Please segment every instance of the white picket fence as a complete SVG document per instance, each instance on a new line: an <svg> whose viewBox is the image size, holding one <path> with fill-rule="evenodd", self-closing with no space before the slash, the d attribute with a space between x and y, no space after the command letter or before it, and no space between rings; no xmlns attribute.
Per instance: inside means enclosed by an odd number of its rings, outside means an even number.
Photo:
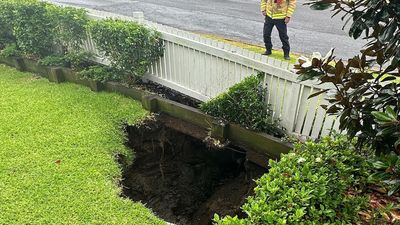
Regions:
<svg viewBox="0 0 400 225"><path fill-rule="evenodd" d="M330 134L332 130L338 130L338 121L333 117L328 115L319 105L326 104L325 95L309 99L309 95L321 90L319 86L309 82L298 83L296 76L292 71L292 66L286 62L268 57L228 44L200 36L200 35L144 20L140 13L135 13L136 16L129 17L102 11L87 9L89 16L93 19L118 18L119 19L138 22L161 33L165 48L164 56L151 66L145 78L202 101L206 101L218 95L250 75L261 72L265 73L265 82L268 87L268 102L273 108L275 117L280 118L283 126L287 129L288 133L316 138ZM98 62L108 64L108 62L97 49L90 37L85 44L85 50L95 53Z"/></svg>

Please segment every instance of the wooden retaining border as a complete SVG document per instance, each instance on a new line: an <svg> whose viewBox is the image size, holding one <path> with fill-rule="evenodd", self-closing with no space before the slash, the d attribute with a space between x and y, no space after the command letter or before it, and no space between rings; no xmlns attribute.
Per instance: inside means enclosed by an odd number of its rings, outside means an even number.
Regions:
<svg viewBox="0 0 400 225"><path fill-rule="evenodd" d="M178 121L195 126L203 130L205 134L223 143L228 140L233 144L246 149L247 159L261 166L268 167L268 159L277 159L282 154L288 153L292 149L292 145L270 135L264 133L252 131L235 124L230 123L226 124L215 118L206 114L195 108L163 98L150 92L133 87L128 87L116 82L110 82L102 83L97 81L80 79L75 71L69 68L57 67L49 67L40 65L34 60L19 58L0 58L0 63L14 67L21 71L25 71L35 73L46 78L51 82L59 83L66 82L74 83L86 86L97 92L102 91L115 92L134 99L141 102L143 107L150 112L157 113L171 117Z"/></svg>

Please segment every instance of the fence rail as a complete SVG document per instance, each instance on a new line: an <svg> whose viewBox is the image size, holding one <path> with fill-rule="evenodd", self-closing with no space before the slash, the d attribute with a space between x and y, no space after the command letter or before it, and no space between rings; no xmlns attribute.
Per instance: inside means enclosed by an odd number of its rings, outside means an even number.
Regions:
<svg viewBox="0 0 400 225"><path fill-rule="evenodd" d="M327 104L324 95L308 99L309 95L321 90L321 86L308 82L297 82L295 73L291 72L293 66L286 62L267 57L229 44L203 37L199 35L145 20L138 13L134 14L140 16L130 17L97 10L87 9L90 18L95 19L115 18L138 22L161 33L165 48L164 56L150 66L145 78L173 89L202 101L206 101L220 94L249 75L261 72L265 74L264 81L268 88L267 104L271 104L275 117L280 119L282 124L289 133L316 138L330 134L332 130L337 130L339 122L334 117L328 116L321 105ZM96 48L90 36L83 47L88 51L94 53L98 62L105 64L109 63Z"/></svg>

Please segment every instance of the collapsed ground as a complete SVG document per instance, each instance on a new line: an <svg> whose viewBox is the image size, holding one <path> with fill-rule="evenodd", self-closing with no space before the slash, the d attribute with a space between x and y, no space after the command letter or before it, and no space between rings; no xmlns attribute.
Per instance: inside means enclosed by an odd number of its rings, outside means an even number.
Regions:
<svg viewBox="0 0 400 225"><path fill-rule="evenodd" d="M53 85L46 80L0 65L0 153L1 157L0 170L0 224L7 224L109 224L164 224L143 205L120 197L121 190L118 185L122 170L115 160L117 154L130 155L124 144L125 138L120 125L124 122L135 123L144 118L147 114L138 103L115 94L101 93L93 93L87 88L71 84Z"/></svg>
<svg viewBox="0 0 400 225"><path fill-rule="evenodd" d="M142 201L159 216L167 221L181 225L211 225L214 214L223 215L244 215L239 208L245 203L247 197L251 195L255 186L255 180L262 176L267 170L246 160L245 151L235 146L230 146L223 149L217 149L207 146L203 141L182 132L169 128L161 117L166 117L162 115L156 120L149 120L139 126L132 126L127 129L129 139L128 144L135 149L135 162L124 174L123 186L125 195L135 201Z"/></svg>
<svg viewBox="0 0 400 225"><path fill-rule="evenodd" d="M161 121L149 120L142 122L148 114L138 103L116 94L95 93L84 87L72 84L55 84L39 77L0 65L0 153L2 157L0 167L0 224L93 224L164 224L156 216L178 224L209 225L215 213L222 215L242 214L240 208L255 186L254 180L259 178L266 170L246 161L245 152L233 146L228 149L214 149L207 146L200 140L165 126ZM133 159L132 147L135 151L133 165L127 166ZM121 185L124 189L122 194Z"/></svg>

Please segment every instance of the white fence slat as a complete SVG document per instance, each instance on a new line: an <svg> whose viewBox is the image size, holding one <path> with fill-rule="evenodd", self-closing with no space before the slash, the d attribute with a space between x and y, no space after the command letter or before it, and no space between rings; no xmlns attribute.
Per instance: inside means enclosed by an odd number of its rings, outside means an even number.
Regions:
<svg viewBox="0 0 400 225"><path fill-rule="evenodd" d="M207 82L212 83L213 79L213 75L212 60L212 56L206 53L204 53L205 55L205 66L206 76ZM207 96L214 96L213 89L213 85L207 85L206 88L206 92L205 92Z"/></svg>
<svg viewBox="0 0 400 225"><path fill-rule="evenodd" d="M284 110L286 98L287 95L290 90L289 88L292 82L288 81L284 79L282 79L280 80L281 84L281 90L282 90L281 94L279 98L279 117L282 118L282 116L286 115Z"/></svg>
<svg viewBox="0 0 400 225"><path fill-rule="evenodd" d="M192 69L193 69L191 66L189 48L185 47L183 47L183 60L182 62L184 66L183 73L183 86L190 88L190 80L189 78L192 73Z"/></svg>
<svg viewBox="0 0 400 225"><path fill-rule="evenodd" d="M278 77L275 77L274 75L275 80L275 84L273 85L277 88L275 89L274 89L276 93L275 96L274 105L274 109L275 115L278 119L280 116L280 110L282 95L283 97L284 87L282 81L284 82L284 80Z"/></svg>
<svg viewBox="0 0 400 225"><path fill-rule="evenodd" d="M285 95L284 110L282 118L282 124L288 131L290 133L294 131L295 122L298 108L300 93L301 86L297 83L293 82L288 82L287 87L288 89Z"/></svg>
<svg viewBox="0 0 400 225"><path fill-rule="evenodd" d="M200 81L199 89L199 92L207 94L208 92L206 82L210 81L209 80L207 72L207 68L206 53L200 52L199 51L199 55L200 55L198 64L199 68L198 73L199 71L199 75L196 79Z"/></svg>
<svg viewBox="0 0 400 225"><path fill-rule="evenodd" d="M166 44L166 62L167 74L168 74L166 79L171 80L173 80L172 75L172 59L171 61L172 53L172 47L171 43L167 41Z"/></svg>
<svg viewBox="0 0 400 225"><path fill-rule="evenodd" d="M321 106L322 104L326 104L327 103L326 99L325 101L321 95L319 97L318 95L319 101L319 103L317 107L317 113L316 111L315 121L314 121L310 136L313 138L318 138L322 129L324 120L325 120L326 112ZM316 98L318 97L313 97Z"/></svg>
<svg viewBox="0 0 400 225"><path fill-rule="evenodd" d="M268 63L268 56L262 55L261 54L261 58L260 61L264 63Z"/></svg>
<svg viewBox="0 0 400 225"><path fill-rule="evenodd" d="M340 118L341 117L336 117L332 130L339 132Z"/></svg>
<svg viewBox="0 0 400 225"><path fill-rule="evenodd" d="M278 79L280 79L274 76L271 76L269 81L267 81L267 87L269 91L269 97L268 101L270 105L271 104L273 112L274 112L274 117L277 117L276 113L276 109L277 95L279 90L278 89Z"/></svg>
<svg viewBox="0 0 400 225"><path fill-rule="evenodd" d="M164 54L162 57L161 56L158 62L159 72L159 76L160 78L165 79L165 69L164 65L165 53Z"/></svg>
<svg viewBox="0 0 400 225"><path fill-rule="evenodd" d="M182 52L182 46L175 44L175 60L174 64L176 76L175 84L176 83L181 85L182 83L182 57L183 59Z"/></svg>
<svg viewBox="0 0 400 225"><path fill-rule="evenodd" d="M319 101L319 99L317 98L312 98L308 100L309 102L308 106L307 111L306 117L303 129L301 133L304 135L309 136L310 136L310 134L314 120L315 120L315 116L317 109ZM312 94L320 90L317 90L313 89Z"/></svg>
<svg viewBox="0 0 400 225"><path fill-rule="evenodd" d="M286 70L288 68L289 64L288 62L282 61L281 68Z"/></svg>
<svg viewBox="0 0 400 225"><path fill-rule="evenodd" d="M301 92L298 105L298 114L296 118L295 127L295 133L301 133L304 122L306 116L308 104L308 97L310 93L312 88L307 86L304 86L304 84L301 88Z"/></svg>
<svg viewBox="0 0 400 225"><path fill-rule="evenodd" d="M176 59L177 59L176 48L175 43L168 42L170 43L170 58L171 66L170 64L171 72L171 81L176 82L177 80L177 74Z"/></svg>
<svg viewBox="0 0 400 225"><path fill-rule="evenodd" d="M334 121L335 121L335 116L329 115L326 114L325 116L325 120L322 127L321 136L329 136L332 130Z"/></svg>
<svg viewBox="0 0 400 225"><path fill-rule="evenodd" d="M235 83L239 83L242 79L241 78L241 65L236 63L235 61L234 64L234 77Z"/></svg>
<svg viewBox="0 0 400 225"><path fill-rule="evenodd" d="M200 64L201 57L198 51L193 49L189 52L192 56L189 59L191 62L192 67L191 72L188 77L191 89L195 90L196 91L200 90L199 88L202 82L201 83L202 76L200 73L199 62Z"/></svg>

